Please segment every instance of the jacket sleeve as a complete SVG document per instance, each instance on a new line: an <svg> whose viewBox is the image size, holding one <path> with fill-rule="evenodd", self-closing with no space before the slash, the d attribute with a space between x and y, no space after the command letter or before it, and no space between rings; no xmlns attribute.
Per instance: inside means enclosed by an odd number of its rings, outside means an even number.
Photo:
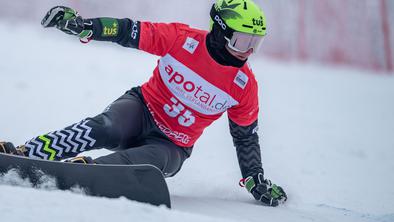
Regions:
<svg viewBox="0 0 394 222"><path fill-rule="evenodd" d="M261 154L259 142L259 138L257 133L258 127L258 122L257 120L248 126L241 126L237 124L230 119L229 120L230 130L233 140L234 145L236 148L237 155L239 164L243 178L254 175L260 172L264 174L263 168L262 167Z"/></svg>
<svg viewBox="0 0 394 222"><path fill-rule="evenodd" d="M179 35L179 33L186 25L179 23L161 23L141 22L140 30L140 34L139 49L152 54L160 56L163 56L170 51L170 50L174 45Z"/></svg>

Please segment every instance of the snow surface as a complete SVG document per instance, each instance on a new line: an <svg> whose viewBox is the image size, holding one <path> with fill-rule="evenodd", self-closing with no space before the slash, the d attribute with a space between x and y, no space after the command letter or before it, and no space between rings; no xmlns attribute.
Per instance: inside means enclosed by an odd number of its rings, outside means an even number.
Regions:
<svg viewBox="0 0 394 222"><path fill-rule="evenodd" d="M173 208L156 207L127 200L90 197L76 193L54 190L50 182L39 189L32 189L28 182L16 177L12 172L0 178L0 220L9 222L16 221L118 221L172 221L290 221L294 222L309 221L371 221L394 222L394 109L394 76L386 73L375 73L357 70L311 65L273 62L265 58L254 58L251 62L260 86L260 134L264 166L267 177L285 188L290 198L285 205L275 208L261 206L242 188L238 187L240 172L225 116L208 128L196 145L191 158L187 160L179 174L167 180L171 195ZM124 48L108 43L93 42L84 46L74 38L50 29L43 29L37 24L31 25L21 24L15 26L1 21L0 49L1 53L0 72L0 135L1 139L20 144L35 136L67 126L86 117L96 115L126 90L148 80L158 58L136 50ZM105 155L109 151L99 150L89 154L94 156Z"/></svg>

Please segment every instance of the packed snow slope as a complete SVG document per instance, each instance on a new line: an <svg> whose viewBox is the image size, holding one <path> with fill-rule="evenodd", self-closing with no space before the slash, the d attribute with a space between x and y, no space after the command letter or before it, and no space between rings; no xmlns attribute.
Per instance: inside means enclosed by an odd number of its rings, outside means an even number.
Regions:
<svg viewBox="0 0 394 222"><path fill-rule="evenodd" d="M0 215L1 221L95 221L143 221L147 222L174 221L289 221L293 222L310 221L353 221L358 222L369 221L394 222L394 76L386 73L373 73L351 69L273 62L263 58L254 58L251 62L260 86L260 135L265 175L287 191L289 199L285 205L275 208L261 206L242 188L237 186L241 176L230 134L226 115L207 129L202 137L195 146L192 157L187 161L179 174L167 180L171 194L173 209L169 210L163 207L155 207L123 199L112 199L89 197L76 193L53 190L50 185L38 190L30 188L28 181L23 181L11 173L0 178ZM0 103L0 138L20 144L35 136L65 127L86 117L98 114L109 104L127 90L148 80L156 64L157 57L133 49L125 48L109 43L93 42L84 46L75 38L54 30L41 28L37 22L30 25L17 25L1 22L0 27ZM108 151L100 150L89 154L94 156L105 155Z"/></svg>

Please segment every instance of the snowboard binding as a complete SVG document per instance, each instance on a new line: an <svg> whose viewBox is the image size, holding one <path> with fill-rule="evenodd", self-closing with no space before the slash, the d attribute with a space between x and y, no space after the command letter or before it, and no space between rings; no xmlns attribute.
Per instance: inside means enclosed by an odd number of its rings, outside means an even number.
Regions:
<svg viewBox="0 0 394 222"><path fill-rule="evenodd" d="M79 157L75 157L65 161L66 162L70 163L87 164L95 164L95 163L91 157L87 156L77 156Z"/></svg>

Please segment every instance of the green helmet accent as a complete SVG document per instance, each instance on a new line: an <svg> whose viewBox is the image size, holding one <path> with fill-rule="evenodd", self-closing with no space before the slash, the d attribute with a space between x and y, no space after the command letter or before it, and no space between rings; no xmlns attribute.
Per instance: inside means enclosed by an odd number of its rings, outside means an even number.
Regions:
<svg viewBox="0 0 394 222"><path fill-rule="evenodd" d="M217 12L224 21L227 26L235 31L240 32L264 36L266 35L266 19L264 13L257 4L250 0L218 0L214 5L214 7Z"/></svg>

